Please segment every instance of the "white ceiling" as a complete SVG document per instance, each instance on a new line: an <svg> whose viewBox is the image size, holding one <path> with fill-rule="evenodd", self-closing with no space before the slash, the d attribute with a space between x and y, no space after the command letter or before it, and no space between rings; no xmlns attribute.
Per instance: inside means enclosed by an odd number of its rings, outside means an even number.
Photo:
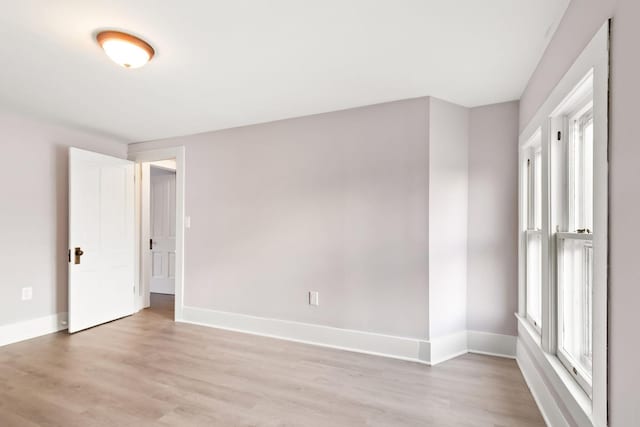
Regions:
<svg viewBox="0 0 640 427"><path fill-rule="evenodd" d="M430 95L471 107L519 98L569 0L127 0L0 0L0 107L69 125L117 136L128 142L177 136L414 97ZM107 58L93 39L97 29L123 29L142 36L155 47L157 55L147 66L133 71L118 67Z"/></svg>

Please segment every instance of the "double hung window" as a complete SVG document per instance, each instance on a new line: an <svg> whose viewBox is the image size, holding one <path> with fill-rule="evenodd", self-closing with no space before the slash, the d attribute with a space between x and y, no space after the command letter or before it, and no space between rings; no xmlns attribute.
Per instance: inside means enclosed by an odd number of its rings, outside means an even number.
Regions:
<svg viewBox="0 0 640 427"><path fill-rule="evenodd" d="M574 113L564 117L568 135L564 142L565 159L564 168L566 200L560 205L564 212L559 212L558 217L564 218L564 232L557 232L557 335L558 339L557 356L586 392L591 396L592 378L592 367L593 299L593 184L594 179L593 170L593 100L588 98L587 103Z"/></svg>

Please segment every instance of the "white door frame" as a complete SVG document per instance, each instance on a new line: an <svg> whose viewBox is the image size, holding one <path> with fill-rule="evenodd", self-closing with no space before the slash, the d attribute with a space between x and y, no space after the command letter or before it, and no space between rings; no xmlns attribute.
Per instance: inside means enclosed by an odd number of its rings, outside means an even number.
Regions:
<svg viewBox="0 0 640 427"><path fill-rule="evenodd" d="M128 153L128 159L136 163L135 205L136 209L136 290L135 307L136 311L141 310L149 305L149 286L150 260L145 256L147 252L146 247L149 237L149 212L143 211L143 194L148 194L150 182L148 171L144 173L141 166L142 163L171 159L175 159L176 163L176 238L175 283L175 302L174 321L182 320L184 287L184 241L185 219L185 148L181 146L167 148L133 152ZM143 192L143 185L147 191ZM148 208L148 203L144 204Z"/></svg>

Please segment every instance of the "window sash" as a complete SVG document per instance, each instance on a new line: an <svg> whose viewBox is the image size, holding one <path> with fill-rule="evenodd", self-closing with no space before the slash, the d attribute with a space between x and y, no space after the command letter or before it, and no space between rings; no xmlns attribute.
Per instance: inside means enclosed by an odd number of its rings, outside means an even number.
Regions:
<svg viewBox="0 0 640 427"><path fill-rule="evenodd" d="M525 286L525 315L530 324L534 327L538 334L541 334L542 320L542 238L542 234L541 230L526 230L525 233ZM532 245L537 244L535 249L536 253L532 253Z"/></svg>
<svg viewBox="0 0 640 427"><path fill-rule="evenodd" d="M557 273L557 349L556 353L559 359L585 392L592 397L593 305L593 248L592 235L587 233L556 233L557 263L558 268ZM565 315L572 315L580 318L581 326L580 336L573 336L575 346L575 340L579 340L580 361L565 347ZM570 244L582 251L580 258L579 266L572 264L574 274L579 267L578 282L574 279L573 283L565 283L568 256L565 250L566 244ZM567 286L573 286L570 290L574 296L573 301L568 302L572 305L572 313L565 313L565 291ZM574 251L571 261L575 263L576 255ZM582 293L581 299L575 297L575 293ZM577 299L580 304L575 304Z"/></svg>
<svg viewBox="0 0 640 427"><path fill-rule="evenodd" d="M528 230L541 230L542 226L542 158L541 147L538 145L530 150L529 157L527 163L527 216L526 225Z"/></svg>
<svg viewBox="0 0 640 427"><path fill-rule="evenodd" d="M566 175L568 191L566 207L568 211L566 230L573 231L584 229L593 230L593 102L590 102L569 116L569 133L567 153ZM587 140L585 130L591 126L591 138Z"/></svg>

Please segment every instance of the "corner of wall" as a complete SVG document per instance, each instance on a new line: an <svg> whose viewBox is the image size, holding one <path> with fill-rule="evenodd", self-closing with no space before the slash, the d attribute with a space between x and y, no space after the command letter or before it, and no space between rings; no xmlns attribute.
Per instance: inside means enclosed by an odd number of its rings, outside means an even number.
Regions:
<svg viewBox="0 0 640 427"><path fill-rule="evenodd" d="M446 101L431 97L429 116L429 173L428 192L429 206L438 208L428 210L429 222L429 339L432 340L466 330L467 316L466 302L467 284L467 246L469 123L469 109Z"/></svg>
<svg viewBox="0 0 640 427"><path fill-rule="evenodd" d="M510 101L495 104L470 108L468 185L467 246L467 328L471 331L479 331L508 336L516 333L516 323L513 314L517 309L517 258L515 254L517 249L517 154L519 101Z"/></svg>

